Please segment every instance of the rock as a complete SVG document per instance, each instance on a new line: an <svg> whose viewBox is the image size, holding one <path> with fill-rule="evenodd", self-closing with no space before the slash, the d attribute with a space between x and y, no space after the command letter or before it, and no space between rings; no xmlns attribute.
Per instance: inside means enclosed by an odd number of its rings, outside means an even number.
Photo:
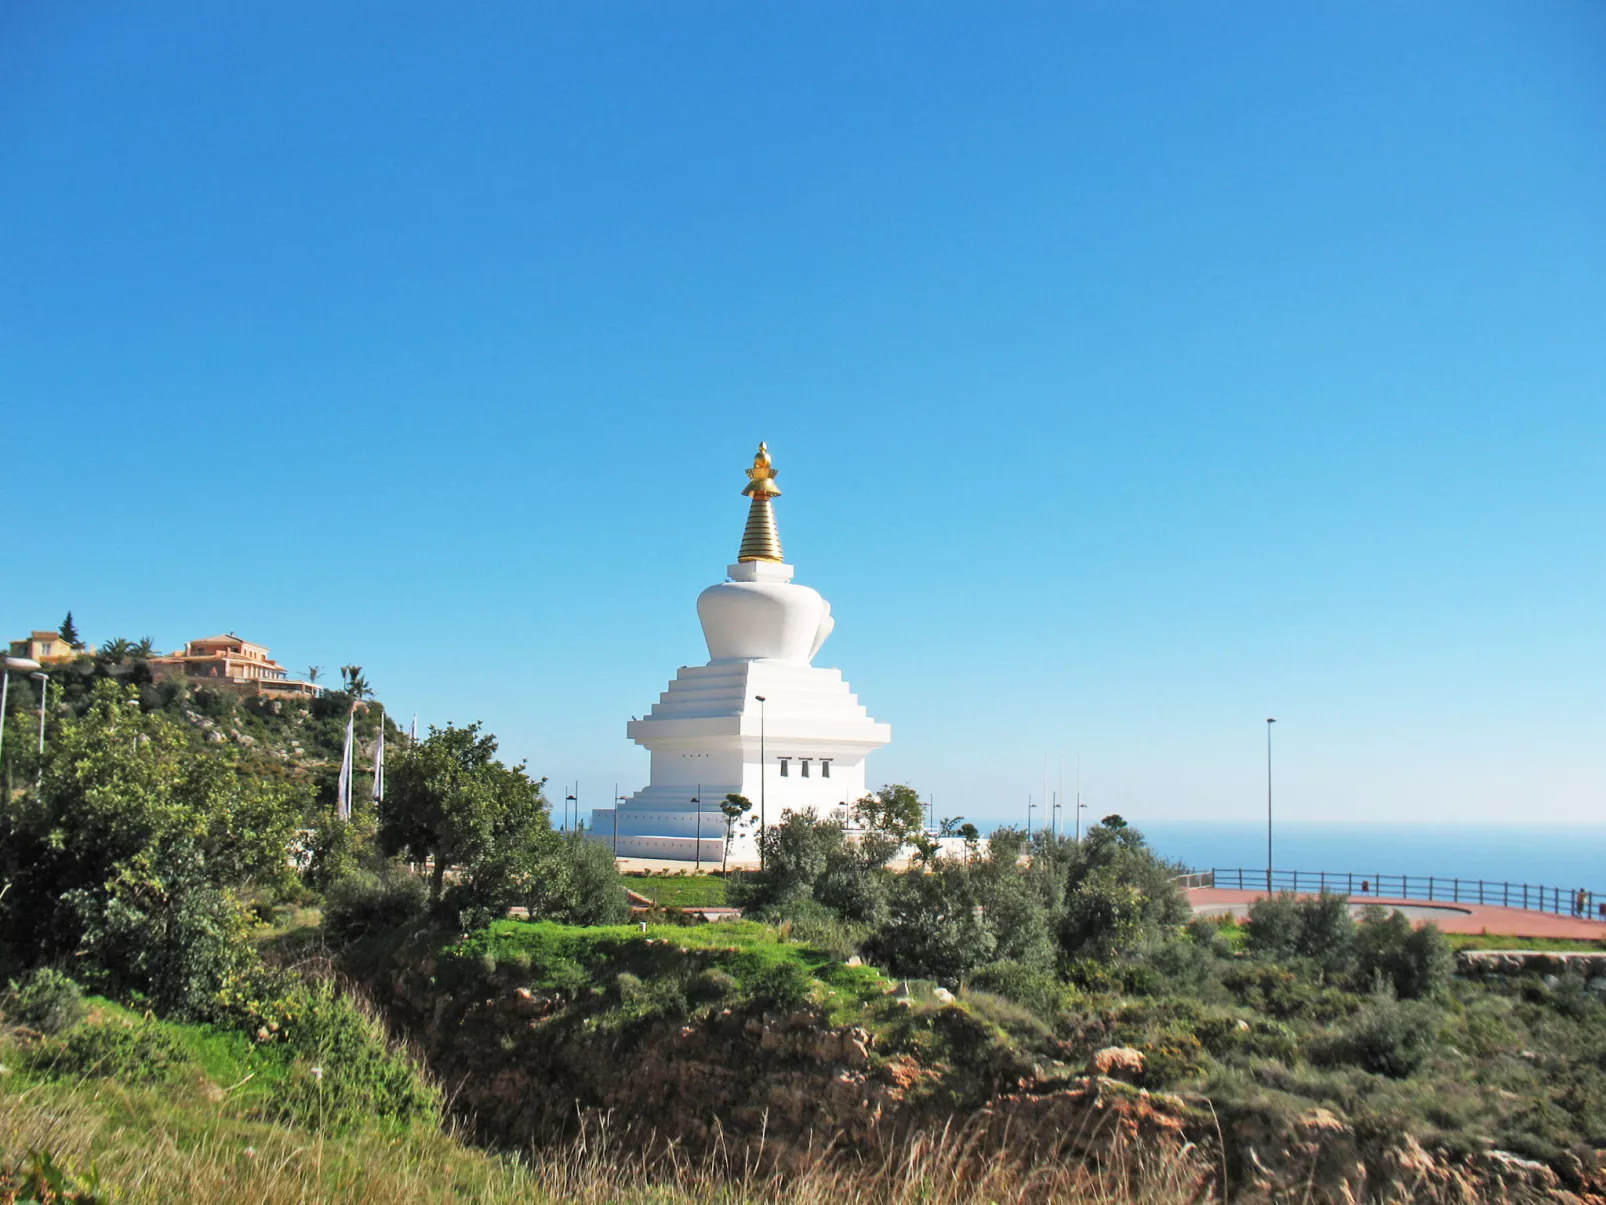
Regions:
<svg viewBox="0 0 1606 1205"><path fill-rule="evenodd" d="M945 1005L952 1004L956 1001L952 992L945 988L939 986L933 989L933 997L940 1003Z"/></svg>
<svg viewBox="0 0 1606 1205"><path fill-rule="evenodd" d="M1145 1066L1142 1052L1128 1047L1108 1047L1095 1052L1090 1061L1090 1073L1103 1077L1130 1082L1142 1075Z"/></svg>
<svg viewBox="0 0 1606 1205"><path fill-rule="evenodd" d="M854 954L845 962L845 966L854 967L863 966L863 961L859 955Z"/></svg>
<svg viewBox="0 0 1606 1205"><path fill-rule="evenodd" d="M1509 1185L1515 1184L1550 1190L1557 1188L1560 1182L1554 1171L1544 1164L1522 1158L1510 1152L1499 1150L1490 1150L1482 1154L1478 1161L1486 1173L1498 1183Z"/></svg>

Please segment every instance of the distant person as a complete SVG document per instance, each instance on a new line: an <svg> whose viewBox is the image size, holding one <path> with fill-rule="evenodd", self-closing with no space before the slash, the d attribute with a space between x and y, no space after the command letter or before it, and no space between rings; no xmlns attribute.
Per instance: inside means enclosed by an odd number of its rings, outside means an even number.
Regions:
<svg viewBox="0 0 1606 1205"><path fill-rule="evenodd" d="M1588 905L1588 892L1582 888L1576 890L1575 901L1574 915L1582 917L1587 915Z"/></svg>
<svg viewBox="0 0 1606 1205"><path fill-rule="evenodd" d="M1361 893L1366 894L1369 892L1370 888L1369 880L1363 879L1361 886Z"/></svg>

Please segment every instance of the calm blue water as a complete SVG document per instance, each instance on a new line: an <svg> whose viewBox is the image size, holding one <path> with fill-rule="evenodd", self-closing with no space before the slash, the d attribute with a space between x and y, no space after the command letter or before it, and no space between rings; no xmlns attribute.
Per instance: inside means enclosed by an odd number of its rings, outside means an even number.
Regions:
<svg viewBox="0 0 1606 1205"><path fill-rule="evenodd" d="M1416 875L1509 881L1606 892L1606 826L1542 826L1488 825L1291 823L1274 828L1274 863L1279 869ZM1158 822L1139 826L1154 849L1198 869L1265 866L1265 827L1252 822Z"/></svg>
<svg viewBox="0 0 1606 1205"><path fill-rule="evenodd" d="M1432 874L1436 877L1503 880L1556 887L1606 889L1606 826L1518 826L1510 824L1289 824L1274 827L1274 859L1277 868L1292 871L1354 871L1358 874ZM1156 822L1143 827L1143 834L1158 852L1199 869L1266 866L1266 825L1250 823Z"/></svg>

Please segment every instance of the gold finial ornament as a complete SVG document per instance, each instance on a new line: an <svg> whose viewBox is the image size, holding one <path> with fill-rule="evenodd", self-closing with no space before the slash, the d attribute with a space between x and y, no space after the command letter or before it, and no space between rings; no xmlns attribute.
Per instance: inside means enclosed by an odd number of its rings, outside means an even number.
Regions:
<svg viewBox="0 0 1606 1205"><path fill-rule="evenodd" d="M749 482L741 494L751 497L751 505L738 556L738 562L762 561L782 562L784 558L771 506L771 499L782 494L774 479L776 475L766 444L761 441L751 469L747 470Z"/></svg>

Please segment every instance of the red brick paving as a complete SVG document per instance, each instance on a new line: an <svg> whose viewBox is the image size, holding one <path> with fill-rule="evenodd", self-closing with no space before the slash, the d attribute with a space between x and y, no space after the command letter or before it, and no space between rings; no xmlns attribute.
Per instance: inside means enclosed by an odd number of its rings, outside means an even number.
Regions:
<svg viewBox="0 0 1606 1205"><path fill-rule="evenodd" d="M1369 903L1412 910L1431 910L1431 919L1445 933L1478 935L1482 934L1536 938L1555 938L1606 941L1606 922L1563 916L1525 909L1463 903L1434 902L1353 895L1350 902L1357 904ZM1187 889L1188 902L1196 907L1227 904L1246 904L1266 896L1265 891L1198 887ZM1419 915L1412 918L1424 924L1428 917ZM1315 894L1301 892L1301 898L1308 898Z"/></svg>

